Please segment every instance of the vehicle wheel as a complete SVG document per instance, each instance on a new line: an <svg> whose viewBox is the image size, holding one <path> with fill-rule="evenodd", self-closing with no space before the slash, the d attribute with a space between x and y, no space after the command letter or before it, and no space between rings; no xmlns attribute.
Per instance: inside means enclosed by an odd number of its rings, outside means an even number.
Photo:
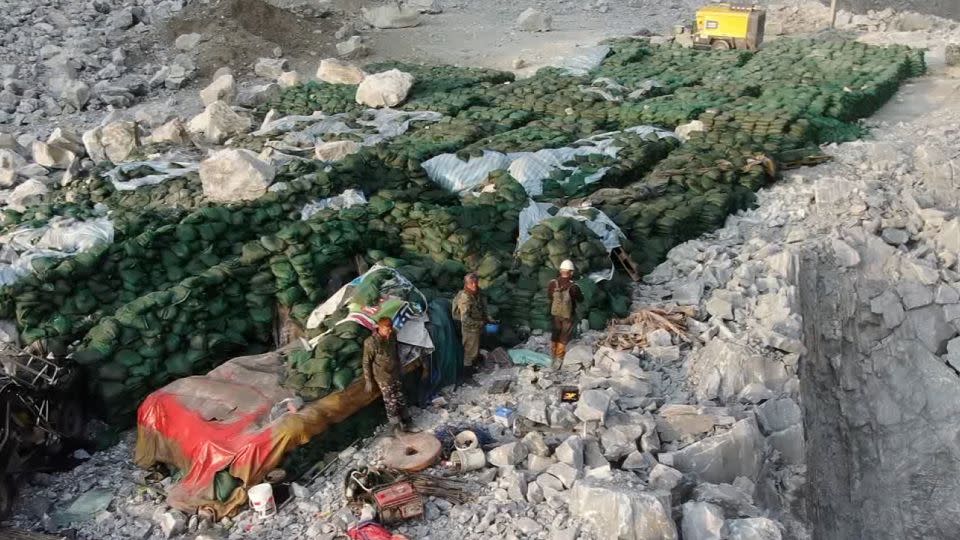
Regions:
<svg viewBox="0 0 960 540"><path fill-rule="evenodd" d="M11 477L6 477L1 479L0 480L0 521L5 520L10 514L12 510L14 495L13 482Z"/></svg>
<svg viewBox="0 0 960 540"><path fill-rule="evenodd" d="M724 40L716 40L711 43L712 49L721 51L726 50L730 50L731 46L729 42Z"/></svg>

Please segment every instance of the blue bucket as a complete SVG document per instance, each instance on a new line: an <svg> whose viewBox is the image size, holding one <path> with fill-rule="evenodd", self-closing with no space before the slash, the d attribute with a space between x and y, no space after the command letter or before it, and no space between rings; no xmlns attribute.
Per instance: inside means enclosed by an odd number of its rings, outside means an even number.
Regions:
<svg viewBox="0 0 960 540"><path fill-rule="evenodd" d="M487 323L484 328L485 333L491 335L498 334L500 329L499 323Z"/></svg>

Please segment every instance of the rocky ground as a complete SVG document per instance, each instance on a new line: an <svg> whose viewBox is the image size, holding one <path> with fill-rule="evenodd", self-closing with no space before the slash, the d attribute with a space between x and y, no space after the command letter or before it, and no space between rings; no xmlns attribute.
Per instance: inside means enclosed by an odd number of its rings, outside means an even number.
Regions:
<svg viewBox="0 0 960 540"><path fill-rule="evenodd" d="M730 217L723 229L680 246L634 290L634 309L692 307L697 314L687 322L689 340L661 329L647 333L641 346L617 350L604 346L605 334L589 332L575 343L559 371L505 365L480 374L475 385L447 391L443 404L416 412L416 426L425 430L452 423L475 423L491 429L501 446L488 452L488 468L467 475L475 498L463 505L431 498L425 519L396 528L411 538L733 538L951 538L960 514L955 434L960 390L960 228L957 159L960 155L960 72L943 64L945 43L960 41L956 23L887 12L841 22L867 42L929 45L931 74L908 86L871 121L870 139L827 147L832 163L786 172L781 182L760 192L758 208ZM3 62L19 66L0 103L18 103L1 126L42 138L51 122L98 123L109 107L119 110L146 99L145 113L188 101L200 110L195 87L219 62L201 41L185 52L170 56L170 40L188 32L210 33L199 14L220 4L183 5L169 0L138 9L96 2L86 5L18 4L9 10L32 35L4 32ZM263 522L247 512L216 526L166 509L160 492L130 463L133 433L120 444L63 474L37 476L26 486L13 525L54 532L71 526L78 537L91 539L187 537L334 538L355 518L344 510L340 476L355 464L377 462L387 438L382 434L343 452L337 465L302 490L277 516ZM430 22L414 29L362 30L376 52L384 43L405 54L391 39L408 32L410 53L431 59ZM92 95L80 112L70 112L60 91L45 83L56 62L88 48L82 67L65 60L65 89L88 85ZM525 40L553 39L554 33L506 33L502 53L480 61L477 51L448 51L450 56L494 67L521 56ZM771 14L784 33L819 28L823 10L786 7ZM663 11L663 6L589 4L586 26L619 19L610 32L629 30L618 10ZM293 16L316 19L323 48L336 45L322 36L340 28L334 6ZM525 434L495 427L494 409L510 404L533 430ZM480 3L470 3L425 16L427 21L469 20ZM587 5L556 2L555 25L571 24ZM59 514L85 493L93 511L73 519ZM236 57L245 66L259 57L287 56L287 44ZM559 404L559 386L577 385L583 393L577 405ZM507 394L489 394L491 381L514 380ZM494 19L510 24L525 6L512 6ZM249 78L234 64L240 86L273 81ZM176 80L188 57L194 65L182 86ZM115 100L102 82L129 90ZM34 60L24 61L11 50L36 50ZM542 352L547 346L541 335L526 345ZM146 78L144 94L132 91L138 78ZM100 77L112 65L118 76ZM557 38L570 44L579 34ZM658 26L675 16L665 12Z"/></svg>

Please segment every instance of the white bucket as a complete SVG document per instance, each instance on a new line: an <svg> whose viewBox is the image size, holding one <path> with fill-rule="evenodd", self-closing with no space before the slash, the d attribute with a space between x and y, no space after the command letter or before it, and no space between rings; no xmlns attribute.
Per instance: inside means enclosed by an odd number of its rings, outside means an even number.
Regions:
<svg viewBox="0 0 960 540"><path fill-rule="evenodd" d="M481 469L486 465L486 457L484 451L480 448L470 448L468 449L459 449L454 451L451 460L455 466L458 466L461 472L466 472Z"/></svg>
<svg viewBox="0 0 960 540"><path fill-rule="evenodd" d="M454 439L454 445L457 450L466 450L479 447L479 441L477 435L472 431L467 430L459 433Z"/></svg>
<svg viewBox="0 0 960 540"><path fill-rule="evenodd" d="M252 509L262 518L266 518L276 514L277 509L273 494L272 487L269 483L263 483L250 487L247 493Z"/></svg>

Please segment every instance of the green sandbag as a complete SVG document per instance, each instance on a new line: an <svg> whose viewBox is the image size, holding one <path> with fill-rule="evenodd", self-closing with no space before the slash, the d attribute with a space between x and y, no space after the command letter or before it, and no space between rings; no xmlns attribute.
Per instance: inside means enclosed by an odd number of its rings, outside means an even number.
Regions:
<svg viewBox="0 0 960 540"><path fill-rule="evenodd" d="M127 377L127 368L123 365L116 362L111 362L109 363L101 364L97 371L100 378L104 380L113 381L124 381Z"/></svg>
<svg viewBox="0 0 960 540"><path fill-rule="evenodd" d="M588 319L589 325L592 330L602 330L606 328L607 318L605 314L599 311L594 310L589 313Z"/></svg>
<svg viewBox="0 0 960 540"><path fill-rule="evenodd" d="M244 244L242 248L240 260L243 264L250 265L269 257L270 252L259 243L255 242L249 242Z"/></svg>
<svg viewBox="0 0 960 540"><path fill-rule="evenodd" d="M326 389L330 388L332 379L331 372L325 371L314 374L305 382L304 386L310 388L319 388Z"/></svg>
<svg viewBox="0 0 960 540"><path fill-rule="evenodd" d="M121 349L114 355L114 360L125 366L130 367L138 365L143 362L143 357L135 351L128 349Z"/></svg>
<svg viewBox="0 0 960 540"><path fill-rule="evenodd" d="M290 365L295 367L300 365L305 362L311 359L313 356L311 351L299 349L290 352L287 356L287 360Z"/></svg>
<svg viewBox="0 0 960 540"><path fill-rule="evenodd" d="M354 371L350 368L346 367L338 370L334 373L332 381L334 386L335 387L340 390L344 389L352 383L354 379Z"/></svg>

